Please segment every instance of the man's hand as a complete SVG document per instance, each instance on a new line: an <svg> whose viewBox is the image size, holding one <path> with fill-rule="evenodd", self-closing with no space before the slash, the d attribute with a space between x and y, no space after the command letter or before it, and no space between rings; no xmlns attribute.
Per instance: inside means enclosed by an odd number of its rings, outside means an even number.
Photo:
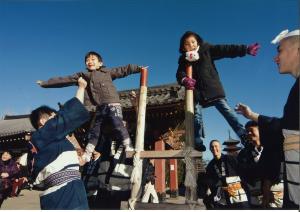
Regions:
<svg viewBox="0 0 300 212"><path fill-rule="evenodd" d="M82 156L78 156L79 161L79 165L82 166L84 166L86 162Z"/></svg>
<svg viewBox="0 0 300 212"><path fill-rule="evenodd" d="M87 83L81 76L78 80L78 88L76 94L76 98L78 98L78 100L82 103L84 103L84 92L87 85Z"/></svg>
<svg viewBox="0 0 300 212"><path fill-rule="evenodd" d="M85 89L87 85L87 83L81 76L78 80L78 85L80 88L84 88Z"/></svg>
<svg viewBox="0 0 300 212"><path fill-rule="evenodd" d="M40 87L42 85L43 81L41 80L37 80L36 82Z"/></svg>
<svg viewBox="0 0 300 212"><path fill-rule="evenodd" d="M258 120L258 118L259 114L253 112L250 108L250 107L241 103L238 103L235 108L235 111L239 114L241 114L246 118L257 122Z"/></svg>

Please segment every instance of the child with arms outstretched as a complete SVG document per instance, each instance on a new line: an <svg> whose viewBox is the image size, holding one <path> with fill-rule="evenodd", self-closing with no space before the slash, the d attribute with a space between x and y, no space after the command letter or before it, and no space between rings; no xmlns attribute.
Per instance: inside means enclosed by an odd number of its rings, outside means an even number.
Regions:
<svg viewBox="0 0 300 212"><path fill-rule="evenodd" d="M142 68L136 65L128 64L130 65L114 68L106 68L103 64L102 57L98 53L90 51L85 55L85 62L87 71L77 73L71 76L52 78L47 81L36 81L40 86L46 88L56 88L76 85L79 77L83 77L88 83L88 84L85 90L84 100L84 104L88 110L96 113L96 119L88 134L88 143L86 147L85 152L82 157L83 161L87 162L89 161L101 134L101 126L108 123L112 126L112 130L116 141L124 146L126 150L132 150L131 143L128 132L123 123L123 119L122 110L118 93L112 81L118 78L122 78L132 74L139 73Z"/></svg>
<svg viewBox="0 0 300 212"><path fill-rule="evenodd" d="M197 34L188 30L181 38L179 51L182 55L180 56L178 69L176 75L178 83L184 86L188 89L193 89L195 98L195 117L194 121L195 129L195 149L202 151L207 150L203 144L204 133L203 135L202 109L204 107L215 106L217 109L224 117L235 132L241 139L243 143L246 138L246 132L242 124L241 125L233 111L229 106L225 97L225 93L215 66L214 61L223 58L229 58L242 57L248 54L255 56L260 46L256 43L248 46L246 45L212 45L203 41L203 39ZM186 76L186 68L188 65L192 65L193 75L192 79Z"/></svg>

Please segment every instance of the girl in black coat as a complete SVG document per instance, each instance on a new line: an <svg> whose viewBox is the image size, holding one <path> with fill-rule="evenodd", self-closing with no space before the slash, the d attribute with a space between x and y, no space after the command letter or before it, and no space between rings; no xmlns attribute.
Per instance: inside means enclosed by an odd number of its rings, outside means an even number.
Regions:
<svg viewBox="0 0 300 212"><path fill-rule="evenodd" d="M180 41L180 46L179 50L182 55L180 56L178 69L176 75L178 83L184 86L188 89L195 89L194 93L195 99L195 148L201 151L205 151L202 138L204 138L202 116L202 107L215 106L217 110L221 113L238 136L244 141L246 132L242 124L238 120L234 112L229 106L225 97L225 93L215 66L214 61L223 58L229 58L242 57L248 54L255 56L260 46L256 43L248 46L244 45L212 45L204 42L199 35L188 30L182 37ZM193 74L192 78L187 77L186 72L186 67L191 64L193 69Z"/></svg>

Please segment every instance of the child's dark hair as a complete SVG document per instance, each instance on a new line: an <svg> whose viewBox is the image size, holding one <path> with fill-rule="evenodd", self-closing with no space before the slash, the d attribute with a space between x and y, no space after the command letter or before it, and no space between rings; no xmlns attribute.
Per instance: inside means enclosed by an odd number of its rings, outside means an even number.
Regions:
<svg viewBox="0 0 300 212"><path fill-rule="evenodd" d="M51 116L53 112L54 113L57 113L57 111L47 106L42 106L32 111L30 115L30 121L32 125L35 129L38 129L39 127L39 121L43 116L48 115L46 116Z"/></svg>
<svg viewBox="0 0 300 212"><path fill-rule="evenodd" d="M184 48L184 43L187 38L191 36L195 37L196 41L197 39L198 45L201 45L203 43L203 39L196 33L191 31L186 31L183 35L180 40L180 44L179 51L180 53L184 53L186 52Z"/></svg>
<svg viewBox="0 0 300 212"><path fill-rule="evenodd" d="M101 55L96 52L93 51L89 51L85 56L85 63L87 59L87 58L93 55L97 57L100 62L103 62Z"/></svg>

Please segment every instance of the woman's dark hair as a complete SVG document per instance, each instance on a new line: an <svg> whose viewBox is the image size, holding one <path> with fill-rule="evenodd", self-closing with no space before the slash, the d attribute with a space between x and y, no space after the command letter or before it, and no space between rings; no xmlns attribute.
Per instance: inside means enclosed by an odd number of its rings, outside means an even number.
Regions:
<svg viewBox="0 0 300 212"><path fill-rule="evenodd" d="M184 47L184 43L187 38L191 36L195 37L195 38L200 46L203 43L203 39L196 33L191 31L186 31L183 35L180 40L180 44L179 51L180 53L184 53L185 52Z"/></svg>
<svg viewBox="0 0 300 212"><path fill-rule="evenodd" d="M35 129L38 129L39 127L39 121L43 116L48 115L46 116L51 116L53 112L54 113L57 113L57 111L47 106L42 106L32 111L30 115L30 121L32 125Z"/></svg>
<svg viewBox="0 0 300 212"><path fill-rule="evenodd" d="M93 55L94 56L96 56L100 62L103 62L101 55L96 52L92 51L89 51L85 56L85 63L87 59L87 58Z"/></svg>

